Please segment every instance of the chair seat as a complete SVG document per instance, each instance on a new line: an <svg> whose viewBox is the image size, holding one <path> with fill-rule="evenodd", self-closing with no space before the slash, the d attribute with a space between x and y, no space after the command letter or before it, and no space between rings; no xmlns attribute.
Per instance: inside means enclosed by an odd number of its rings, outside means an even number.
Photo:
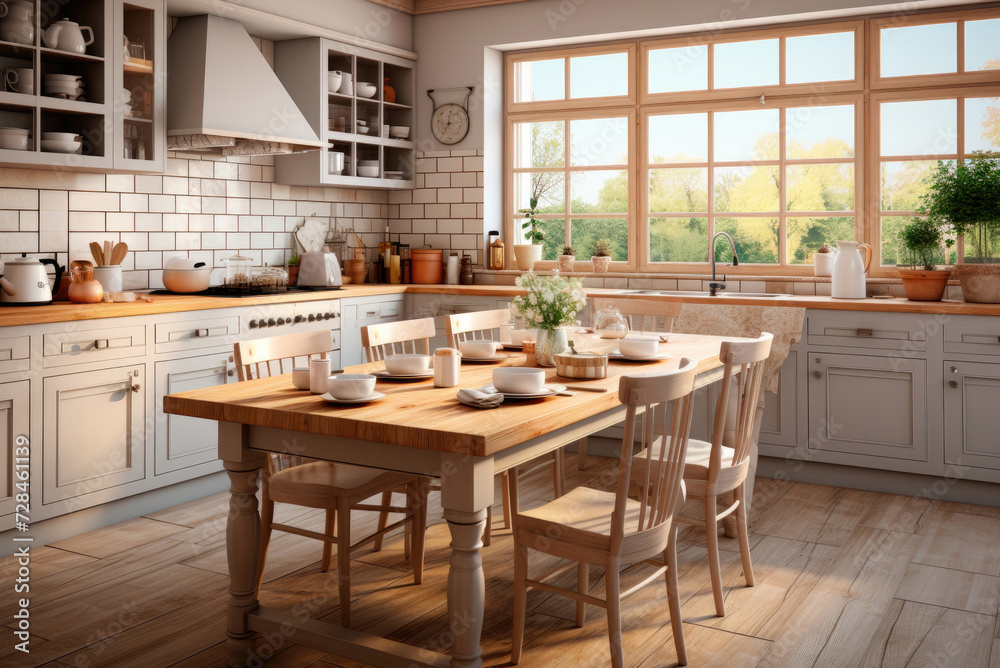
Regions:
<svg viewBox="0 0 1000 668"><path fill-rule="evenodd" d="M561 525L566 528L566 532L560 537L560 541L571 541L587 547L606 547L611 533L611 525L615 507L615 494L586 487L577 487L560 497L539 507L519 512L517 530L538 531L543 532L554 523ZM637 532L640 510L640 502L628 498L625 515L625 535Z"/></svg>
<svg viewBox="0 0 1000 668"><path fill-rule="evenodd" d="M712 444L706 441L690 438L688 444L685 460L685 468L684 477L689 480L706 479L710 462ZM644 464L651 459L658 460L662 439L658 438L651 447L635 456L633 467L637 464ZM721 464L723 468L730 467L735 453L734 449L726 446L721 446Z"/></svg>
<svg viewBox="0 0 1000 668"><path fill-rule="evenodd" d="M416 477L411 474L389 472L345 464L325 462L313 462L272 473L268 482L270 495L274 501L281 501L281 496L288 494L300 498L304 496L337 497L352 497L362 499L385 490L404 486Z"/></svg>

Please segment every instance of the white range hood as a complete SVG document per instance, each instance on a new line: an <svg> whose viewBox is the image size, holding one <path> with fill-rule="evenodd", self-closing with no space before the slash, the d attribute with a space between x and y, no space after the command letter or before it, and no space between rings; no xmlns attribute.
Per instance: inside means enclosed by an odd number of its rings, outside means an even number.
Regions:
<svg viewBox="0 0 1000 668"><path fill-rule="evenodd" d="M168 147L172 150L210 152L223 155L245 155L287 153L318 149L324 144L302 114L241 24L237 22L211 15L180 18L168 41L168 96L167 125Z"/></svg>

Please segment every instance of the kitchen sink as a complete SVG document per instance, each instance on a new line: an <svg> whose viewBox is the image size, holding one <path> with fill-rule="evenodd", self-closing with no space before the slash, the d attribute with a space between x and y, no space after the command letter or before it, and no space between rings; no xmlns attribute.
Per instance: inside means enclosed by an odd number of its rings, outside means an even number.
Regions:
<svg viewBox="0 0 1000 668"><path fill-rule="evenodd" d="M624 292L625 294L648 295L707 297L711 296L707 291L686 291L664 290L632 290ZM735 292L729 293L722 291L715 295L719 297L750 298L777 298L786 297L789 295L781 294L746 292Z"/></svg>

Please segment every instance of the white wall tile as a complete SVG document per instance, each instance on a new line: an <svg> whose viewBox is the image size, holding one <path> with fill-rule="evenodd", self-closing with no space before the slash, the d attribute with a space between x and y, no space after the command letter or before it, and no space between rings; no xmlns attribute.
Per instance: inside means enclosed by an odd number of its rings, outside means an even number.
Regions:
<svg viewBox="0 0 1000 668"><path fill-rule="evenodd" d="M163 194L163 177L152 175L135 175L135 192L139 193L156 194Z"/></svg>
<svg viewBox="0 0 1000 668"><path fill-rule="evenodd" d="M106 177L106 189L110 192L118 192L129 193L134 192L135 184L135 179L134 175L124 174L108 174Z"/></svg>
<svg viewBox="0 0 1000 668"><path fill-rule="evenodd" d="M33 189L0 188L0 209L20 210L21 209L38 209L38 191Z"/></svg>
<svg viewBox="0 0 1000 668"><path fill-rule="evenodd" d="M69 194L69 207L70 211L99 211L103 212L116 211L120 211L120 195L116 193L109 193L78 191L71 191Z"/></svg>

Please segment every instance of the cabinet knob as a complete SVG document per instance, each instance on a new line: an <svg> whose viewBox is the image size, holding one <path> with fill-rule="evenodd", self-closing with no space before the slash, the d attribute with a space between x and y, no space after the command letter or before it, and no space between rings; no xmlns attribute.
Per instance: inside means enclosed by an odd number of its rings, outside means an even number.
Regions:
<svg viewBox="0 0 1000 668"><path fill-rule="evenodd" d="M958 371L957 367L952 366L951 368L950 366L950 372L957 375Z"/></svg>
<svg viewBox="0 0 1000 668"><path fill-rule="evenodd" d="M814 371L813 373L814 377L818 379L822 378L822 372L820 371Z"/></svg>
<svg viewBox="0 0 1000 668"><path fill-rule="evenodd" d="M141 390L140 384L133 384L130 389L133 393L137 393Z"/></svg>
<svg viewBox="0 0 1000 668"><path fill-rule="evenodd" d="M227 372L227 376L230 377L232 377L234 374L233 370L228 370Z"/></svg>
<svg viewBox="0 0 1000 668"><path fill-rule="evenodd" d="M954 380L948 382L949 387L954 388L952 389L958 388L958 382Z"/></svg>

